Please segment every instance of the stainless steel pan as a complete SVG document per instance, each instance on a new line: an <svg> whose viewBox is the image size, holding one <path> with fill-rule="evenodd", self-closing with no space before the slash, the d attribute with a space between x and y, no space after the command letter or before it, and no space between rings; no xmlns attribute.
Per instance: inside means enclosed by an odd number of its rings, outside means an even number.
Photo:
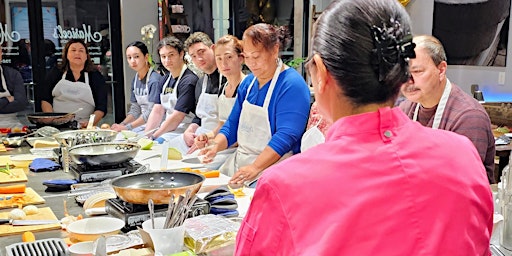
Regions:
<svg viewBox="0 0 512 256"><path fill-rule="evenodd" d="M113 165L129 161L134 158L141 146L136 143L127 143L123 142L117 143L112 142L103 143L85 144L74 146L69 149L69 155L73 162L77 164L84 164L93 166L104 165Z"/></svg>
<svg viewBox="0 0 512 256"><path fill-rule="evenodd" d="M168 204L171 197L177 198L181 195L185 195L186 191L190 189L191 191L191 197L197 193L205 179L205 177L201 175L189 172L171 172L161 171L159 172L154 172L134 174L124 175L116 178L112 180L111 184L118 197L124 201L136 204L147 204L149 199L153 200L154 204Z"/></svg>
<svg viewBox="0 0 512 256"><path fill-rule="evenodd" d="M117 132L112 130L71 130L69 131L61 132L54 135L53 137L60 143L66 142L66 144L71 146L83 144L101 143L106 142L111 142L116 138Z"/></svg>

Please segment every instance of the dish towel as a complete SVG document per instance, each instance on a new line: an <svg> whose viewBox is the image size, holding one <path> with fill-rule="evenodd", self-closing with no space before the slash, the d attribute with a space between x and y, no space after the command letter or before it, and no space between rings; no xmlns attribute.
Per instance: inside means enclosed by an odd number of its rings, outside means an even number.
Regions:
<svg viewBox="0 0 512 256"><path fill-rule="evenodd" d="M61 165L51 160L44 158L37 158L33 160L33 162L29 165L29 169L33 172L40 172L53 171L57 170L61 168Z"/></svg>
<svg viewBox="0 0 512 256"><path fill-rule="evenodd" d="M237 210L238 206L237 202L233 193L231 193L227 187L223 186L212 191L207 195L203 198L210 203L210 213L213 214L222 216L227 217L236 217L240 214Z"/></svg>

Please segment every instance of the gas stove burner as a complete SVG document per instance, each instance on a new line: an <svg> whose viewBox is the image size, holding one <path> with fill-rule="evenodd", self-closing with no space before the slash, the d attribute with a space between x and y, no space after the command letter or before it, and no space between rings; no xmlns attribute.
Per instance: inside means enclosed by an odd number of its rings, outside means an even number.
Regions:
<svg viewBox="0 0 512 256"><path fill-rule="evenodd" d="M110 215L125 221L125 225L122 231L127 232L131 230L136 229L137 226L141 226L143 222L149 219L149 213L148 206L146 205L128 203L118 198L111 199L106 199L106 212ZM201 215L207 215L210 211L210 204L205 200L198 197L191 209L187 218L189 218ZM169 205L155 205L155 217L165 217Z"/></svg>
<svg viewBox="0 0 512 256"><path fill-rule="evenodd" d="M79 182L99 182L108 179L118 177L125 174L129 174L135 172L142 165L134 160L131 161L113 165L103 166L79 165L75 163L70 163L70 168L69 168L71 172Z"/></svg>

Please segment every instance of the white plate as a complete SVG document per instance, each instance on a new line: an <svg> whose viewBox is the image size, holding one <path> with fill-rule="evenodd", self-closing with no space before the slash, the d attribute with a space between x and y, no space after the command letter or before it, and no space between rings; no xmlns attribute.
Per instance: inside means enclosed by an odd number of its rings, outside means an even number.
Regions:
<svg viewBox="0 0 512 256"><path fill-rule="evenodd" d="M21 155L16 155L10 156L10 159L14 161L32 161L36 158L38 158L38 156L31 154L19 154Z"/></svg>
<svg viewBox="0 0 512 256"><path fill-rule="evenodd" d="M512 138L512 133L505 133L504 135L510 138Z"/></svg>

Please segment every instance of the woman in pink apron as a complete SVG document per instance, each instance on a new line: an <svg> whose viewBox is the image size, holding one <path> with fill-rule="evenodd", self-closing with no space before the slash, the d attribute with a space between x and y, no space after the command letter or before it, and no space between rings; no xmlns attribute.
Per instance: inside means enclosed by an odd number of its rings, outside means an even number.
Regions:
<svg viewBox="0 0 512 256"><path fill-rule="evenodd" d="M486 174L477 151L468 138L448 131L431 129L409 119L399 107L393 107L401 86L410 78L408 62L415 54L408 13L397 0L335 0L324 10L314 26L310 56L305 67L311 80L319 110L325 118L333 121L324 142L267 169L259 179L251 204L237 234L235 255L466 255L490 256L490 237L493 226L493 200Z"/></svg>
<svg viewBox="0 0 512 256"><path fill-rule="evenodd" d="M138 40L129 44L126 49L126 55L129 66L135 71L137 72L133 79L131 89L130 108L125 119L119 124L113 124L111 129L116 131L129 130L142 131L152 109L156 99L159 95L161 88L159 84L161 76L156 72L155 72L149 62L149 54L147 46Z"/></svg>
<svg viewBox="0 0 512 256"><path fill-rule="evenodd" d="M309 114L310 100L310 91L301 75L293 69L287 67L279 58L280 42L280 30L270 24L257 24L248 28L244 33L243 39L244 43L243 48L245 63L252 72L240 85L235 103L230 115L218 134L209 146L201 151L207 162L211 160L221 151L238 142L238 148L219 169L224 174L232 177L230 182L241 183L249 182L258 178L265 169L284 158L299 151L300 145L300 140L305 128Z"/></svg>
<svg viewBox="0 0 512 256"><path fill-rule="evenodd" d="M93 63L86 45L82 39L71 39L66 44L63 51L63 60L60 68L54 68L50 71L42 85L45 89L40 91L47 92L42 97L41 105L43 112L52 112L69 113L81 108L83 109L76 113L76 119L83 128L86 125L90 115L95 113L94 126L104 117L107 112L107 90L104 78Z"/></svg>

